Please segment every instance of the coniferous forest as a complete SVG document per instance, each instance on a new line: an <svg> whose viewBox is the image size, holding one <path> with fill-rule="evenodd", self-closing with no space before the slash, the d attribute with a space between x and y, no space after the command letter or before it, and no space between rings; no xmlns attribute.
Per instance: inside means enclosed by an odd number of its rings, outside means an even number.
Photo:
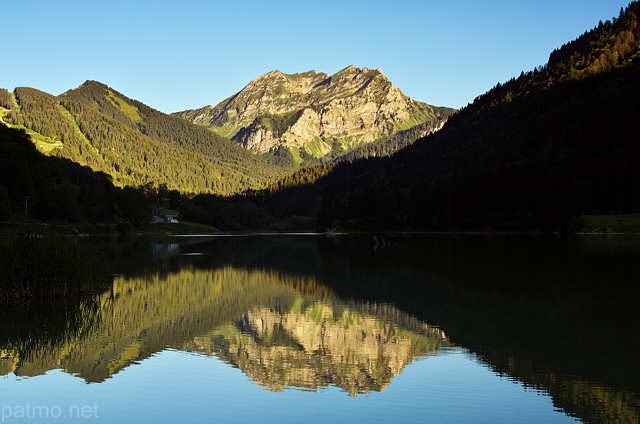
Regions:
<svg viewBox="0 0 640 424"><path fill-rule="evenodd" d="M122 188L114 186L111 176L101 172L95 172L87 166L82 166L70 160L46 156L38 152L27 134L23 131L0 126L0 215L0 220L7 220L14 210L23 220L27 212L30 217L45 221L108 223L117 218L136 224L146 222L151 218L150 187L142 188L126 187Z"/></svg>
<svg viewBox="0 0 640 424"><path fill-rule="evenodd" d="M445 126L412 143L419 131L428 132L434 128L415 128L376 145L367 145L334 162L294 170L288 162L273 164L207 129L154 110L92 80L57 97L31 88L17 88L14 93L0 89L1 121L26 132L1 127L0 212L5 218L19 215L26 195L32 199L34 218L45 220L106 222L123 218L144 222L149 216L150 202L158 200L158 193L179 192L179 209L183 219L210 224L221 230L281 229L420 230L516 230L571 231L579 225L578 217L587 214L634 213L640 211L640 146L637 141L640 128L640 3L634 2L618 15L552 52L547 63L498 85L447 119Z"/></svg>
<svg viewBox="0 0 640 424"><path fill-rule="evenodd" d="M318 230L337 227L365 230L400 229L427 230L516 229L556 231L570 229L576 217L589 213L636 213L640 207L640 147L637 142L640 122L640 30L638 24L640 5L635 1L615 19L606 22L553 52L547 64L497 86L451 117L441 130L418 141L389 158L371 158L338 164L329 173L317 172L318 180L311 185L304 180L308 171L286 178L297 182L278 186L287 188L267 191L256 196L256 202L277 215L315 213ZM289 201L306 196L318 200L303 211L299 204Z"/></svg>

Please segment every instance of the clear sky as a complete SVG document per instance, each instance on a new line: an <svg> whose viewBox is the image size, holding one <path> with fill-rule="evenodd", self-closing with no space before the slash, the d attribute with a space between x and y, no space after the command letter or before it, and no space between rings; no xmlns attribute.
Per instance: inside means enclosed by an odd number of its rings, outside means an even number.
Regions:
<svg viewBox="0 0 640 424"><path fill-rule="evenodd" d="M334 0L297 1L137 0L13 0L3 2L0 17L2 60L0 67L0 87L12 90L17 86L29 86L57 95L90 79L102 82L130 97L167 113L217 103L239 91L253 78L275 69L289 74L311 70L333 74L349 65L382 69L392 82L411 98L439 106L462 107L495 85L545 63L551 51L604 21L618 15L620 8L628 6L629 0Z"/></svg>

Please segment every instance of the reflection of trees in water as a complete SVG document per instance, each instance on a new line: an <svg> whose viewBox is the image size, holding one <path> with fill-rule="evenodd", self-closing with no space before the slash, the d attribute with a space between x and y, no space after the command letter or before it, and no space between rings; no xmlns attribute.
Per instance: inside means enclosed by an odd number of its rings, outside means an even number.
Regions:
<svg viewBox="0 0 640 424"><path fill-rule="evenodd" d="M344 247L323 250L321 254L331 274L326 283L340 296L356 296L362 299L390 302L418 318L445 330L451 341L472 351L490 368L550 394L556 406L589 422L637 422L640 417L640 363L637 358L640 341L640 311L637 307L640 296L637 267L640 262L640 239L632 237L605 239L586 238L460 235L415 237L390 236L391 246L384 251L347 248L349 240L339 241ZM391 263L391 272L384 270L387 262Z"/></svg>
<svg viewBox="0 0 640 424"><path fill-rule="evenodd" d="M19 370L19 375L28 376L41 374L43 370L51 369L56 362L58 352L82 339L100 320L100 305L95 295L89 297L3 302L0 306L2 326L0 332L0 376Z"/></svg>
<svg viewBox="0 0 640 424"><path fill-rule="evenodd" d="M61 368L90 382L100 382L122 369L170 346L177 348L193 347L197 337L209 334L216 328L234 327L233 323L245 322L247 328L257 329L256 322L271 322L268 326L254 334L257 340L283 352L289 349L291 340L278 336L272 328L280 328L282 334L289 333L308 344L310 335L321 336L322 342L314 342L310 355L329 359L308 360L307 369L309 373L323 374L323 370L314 370L314 366L332 366L331 379L321 384L339 384L357 391L380 389L415 356L435 349L442 339L433 340L426 338L427 327L390 306L378 306L336 303L330 290L310 277L292 276L278 271L248 270L227 266L212 270L205 270L189 267L162 277L158 275L141 278L115 277L112 291L98 298L100 319L80 331L68 333L74 337L49 342L23 335L22 342L35 344L38 348L25 355L8 344L0 364L4 374L11 372L24 376L38 375L54 368ZM289 384L288 380L276 381L286 363L281 359L271 363L265 375L265 385L281 386ZM302 332L294 321L278 317L298 317L305 326ZM48 317L43 313L43 319L64 323L66 316ZM370 370L357 375L362 364L366 364ZM257 359L268 361L268 351L264 350L264 357ZM248 360L246 372L250 373L252 369ZM331 350L326 342L332 340ZM303 379L299 385L307 387ZM343 344L350 339L353 344ZM83 317L82 312L73 316ZM408 322L411 328L403 327ZM336 333L332 337L327 331Z"/></svg>
<svg viewBox="0 0 640 424"><path fill-rule="evenodd" d="M579 418L588 423L635 423L640 422L640 402L636 393L626 390L620 389L575 375L560 374L551 367L541 368L539 364L515 354L510 354L503 351L489 351L483 348L478 355L478 359L494 371L522 383L526 386L547 392L552 398L555 406L562 409L567 415Z"/></svg>
<svg viewBox="0 0 640 424"><path fill-rule="evenodd" d="M52 368L63 368L90 381L101 381L127 366L169 346L212 353L245 370L250 377L275 390L287 385L316 388L334 384L352 393L383 388L402 362L433 347L419 344L420 337L437 343L441 327L454 343L466 347L492 369L551 394L556 406L589 422L633 422L640 414L637 350L640 323L636 269L640 259L639 244L631 238L605 240L544 237L402 236L388 235L385 249L377 249L372 235L349 237L235 237L183 242L136 239L124 247L126 254L118 256L119 245L105 244L116 276L113 296L100 297L100 320L74 308L35 306L10 312L0 331L0 372L34 376ZM416 336L409 349L399 341L397 357L358 355L356 347L378 337L394 340L401 328ZM322 312L323 326L351 340L341 353L327 336L320 342L294 330L309 319L314 309ZM344 326L343 314L377 320L388 329L365 330L366 338ZM28 327L29 322L43 322L42 330ZM261 360L271 363L271 367L259 366ZM192 252L204 253L200 256L183 256ZM424 321L437 327L424 328ZM245 356L234 353L238 347ZM310 353L328 353L323 357Z"/></svg>
<svg viewBox="0 0 640 424"><path fill-rule="evenodd" d="M216 271L194 271L186 269L182 273L172 274L166 279L154 277L128 279L115 277L112 293L104 294L100 299L100 320L76 339L46 342L36 341L50 358L38 368L33 364L43 362L32 356L22 358L16 371L19 375L31 375L40 374L51 368L62 368L89 381L101 381L131 363L163 349L168 344L183 344L187 337L208 331L215 326L235 318L249 307L255 306L265 294L269 295L272 287L260 284L260 277L237 278L233 270L223 269ZM45 310L36 310L49 322L65 322L65 316L47 315ZM29 333L23 333L16 343L28 344L33 342ZM25 374L27 368L32 369Z"/></svg>
<svg viewBox="0 0 640 424"><path fill-rule="evenodd" d="M228 260L233 263L299 273L302 266L340 298L356 298L376 304L390 303L423 321L443 329L454 343L470 349L489 367L551 394L556 405L571 415L582 417L590 422L636 422L640 414L640 363L637 358L640 335L635 329L640 328L639 291L637 265L640 261L640 239L632 236L613 238L570 238L559 236L398 235L386 234L385 249L376 248L376 239L371 235L308 239L292 244L285 237L272 244L267 239L234 241L240 250L259 246L252 256L233 256L233 249L227 252Z"/></svg>

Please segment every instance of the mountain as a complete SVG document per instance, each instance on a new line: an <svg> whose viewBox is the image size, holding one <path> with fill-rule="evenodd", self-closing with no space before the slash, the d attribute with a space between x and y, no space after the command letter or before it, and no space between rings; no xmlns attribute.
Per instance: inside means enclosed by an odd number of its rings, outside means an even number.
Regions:
<svg viewBox="0 0 640 424"><path fill-rule="evenodd" d="M175 115L208 128L216 133L229 137L253 152L264 154L271 153L297 163L313 163L315 158L333 159L346 154L361 146L399 134L403 131L422 125L419 137L435 130L453 109L433 106L413 100L406 96L378 69L374 70L350 66L331 76L313 71L293 74L285 74L276 70L256 78L236 94L216 105L175 113Z"/></svg>
<svg viewBox="0 0 640 424"><path fill-rule="evenodd" d="M581 223L574 218L587 214L633 213L640 211L640 146L637 142L640 109L640 3L634 2L616 18L604 23L551 53L547 64L498 85L449 118L443 128L386 158L370 158L301 170L284 178L253 198L254 203L277 218L315 216L318 230L338 227L359 230L473 230L477 229L563 231L580 228Z"/></svg>
<svg viewBox="0 0 640 424"><path fill-rule="evenodd" d="M41 152L69 159L110 175L116 185L162 185L185 192L210 192L220 194L230 194L251 188L259 188L283 174L282 170L245 150L229 140L181 119L167 115L129 98L103 84L93 81L88 81L58 97L32 88L18 87L13 93L0 89L0 116L5 124L25 129L30 135Z"/></svg>

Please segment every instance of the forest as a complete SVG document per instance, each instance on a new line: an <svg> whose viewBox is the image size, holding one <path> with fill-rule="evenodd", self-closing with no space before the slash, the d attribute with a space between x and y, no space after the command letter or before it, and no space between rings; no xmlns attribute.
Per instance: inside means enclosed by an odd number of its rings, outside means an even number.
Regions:
<svg viewBox="0 0 640 424"><path fill-rule="evenodd" d="M282 175L284 171L245 150L233 142L205 129L178 118L164 114L126 97L95 81L88 81L83 85L60 96L54 96L32 88L18 87L13 94L0 89L0 106L6 109L3 120L14 127L28 129L40 150L50 155L68 159L112 176L117 186L138 186L151 183L158 187L163 184L186 193L212 192L222 194L232 194L250 188L260 187Z"/></svg>
<svg viewBox="0 0 640 424"><path fill-rule="evenodd" d="M139 224L149 221L151 217L151 192L142 188L127 187L121 188L114 185L110 176L101 172L95 172L86 166L82 166L68 159L46 156L38 151L24 130L12 129L0 124L0 220L7 220L18 215L24 220L33 218L44 221L108 223L118 220L123 220L129 223Z"/></svg>
<svg viewBox="0 0 640 424"><path fill-rule="evenodd" d="M335 228L358 230L515 230L570 231L578 224L577 217L589 213L631 213L640 210L640 147L637 142L640 111L640 31L638 23L640 4L634 2L616 18L604 23L551 53L547 64L497 86L451 117L441 130L421 139L390 157L362 159L335 165L328 173L319 168L297 172L270 189L252 195L252 200L275 216L314 215L318 231Z"/></svg>

